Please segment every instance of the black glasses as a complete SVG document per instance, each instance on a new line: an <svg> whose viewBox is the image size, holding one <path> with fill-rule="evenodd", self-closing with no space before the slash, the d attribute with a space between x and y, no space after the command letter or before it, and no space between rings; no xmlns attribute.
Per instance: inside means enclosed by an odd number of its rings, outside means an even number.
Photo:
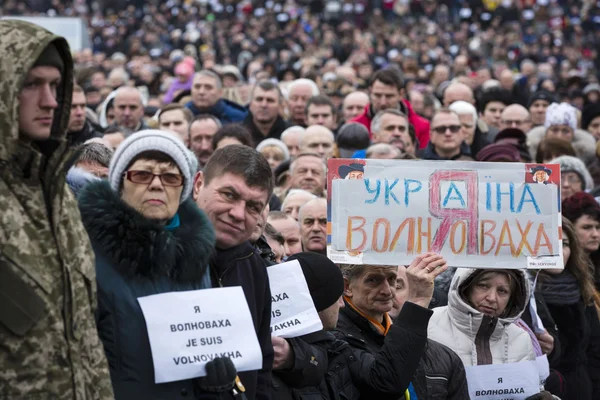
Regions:
<svg viewBox="0 0 600 400"><path fill-rule="evenodd" d="M149 184L153 181L156 176L158 176L163 185L166 186L178 187L183 185L183 178L182 174L172 173L154 174L153 172L141 170L131 170L125 172L125 177L130 181L137 184Z"/></svg>
<svg viewBox="0 0 600 400"><path fill-rule="evenodd" d="M443 125L439 126L432 128L432 130L439 134L444 134L447 130L451 130L449 131L454 134L459 132L462 126L458 125L451 125L447 126Z"/></svg>

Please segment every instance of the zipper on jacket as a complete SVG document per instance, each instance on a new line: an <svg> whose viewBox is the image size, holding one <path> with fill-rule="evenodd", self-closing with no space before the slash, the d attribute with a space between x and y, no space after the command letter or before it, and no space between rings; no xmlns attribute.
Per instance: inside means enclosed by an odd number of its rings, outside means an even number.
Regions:
<svg viewBox="0 0 600 400"><path fill-rule="evenodd" d="M220 287L224 287L222 282L223 278L226 274L237 262L251 257L254 253L255 252L252 252L245 256L243 256L233 260L230 264L223 272L221 275L218 275L218 272L216 268L213 263L210 263L210 267L211 269L214 273L217 278L218 283Z"/></svg>

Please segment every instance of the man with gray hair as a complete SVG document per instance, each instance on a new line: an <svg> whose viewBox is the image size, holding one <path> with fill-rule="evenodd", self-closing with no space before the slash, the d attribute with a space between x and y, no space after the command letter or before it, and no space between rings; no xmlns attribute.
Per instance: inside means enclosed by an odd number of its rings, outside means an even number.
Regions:
<svg viewBox="0 0 600 400"><path fill-rule="evenodd" d="M136 87L122 87L117 89L114 100L115 125L124 127L133 131L133 132L137 132L141 130L148 129L147 125L143 122L145 102L141 92Z"/></svg>
<svg viewBox="0 0 600 400"><path fill-rule="evenodd" d="M478 125L478 118L477 111L474 105L468 102L459 100L452 103L448 108L458 114L461 126L461 131L464 137L465 142L470 148L471 154L474 158L479 151L492 142L487 137L480 129Z"/></svg>
<svg viewBox="0 0 600 400"><path fill-rule="evenodd" d="M192 84L191 92L192 100L186 104L186 107L191 110L194 116L202 114L210 114L216 117L224 125L230 123L241 122L246 118L247 112L244 107L231 101L221 98L222 94L222 79L215 73L208 70L203 70L195 74Z"/></svg>
<svg viewBox="0 0 600 400"><path fill-rule="evenodd" d="M396 109L386 109L378 113L373 119L371 125L371 131L373 135L372 143L383 143L391 145L395 147L401 152L414 157L416 152L417 144L417 139L413 131L411 136L410 128L407 116L402 112Z"/></svg>
<svg viewBox="0 0 600 400"><path fill-rule="evenodd" d="M287 96L289 112L289 121L291 125L298 125L306 128L306 116L305 111L308 100L312 97L320 94L318 87L315 82L309 79L297 79L290 84L288 88L288 94Z"/></svg>

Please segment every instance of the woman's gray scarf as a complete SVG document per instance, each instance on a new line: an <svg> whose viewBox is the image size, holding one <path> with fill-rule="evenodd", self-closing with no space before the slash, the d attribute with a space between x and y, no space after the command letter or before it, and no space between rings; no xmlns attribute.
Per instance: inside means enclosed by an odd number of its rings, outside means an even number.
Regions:
<svg viewBox="0 0 600 400"><path fill-rule="evenodd" d="M543 282L542 287L542 293L547 303L554 305L568 305L577 303L581 297L581 292L575 275L570 270L565 270L558 275L552 275L548 281Z"/></svg>

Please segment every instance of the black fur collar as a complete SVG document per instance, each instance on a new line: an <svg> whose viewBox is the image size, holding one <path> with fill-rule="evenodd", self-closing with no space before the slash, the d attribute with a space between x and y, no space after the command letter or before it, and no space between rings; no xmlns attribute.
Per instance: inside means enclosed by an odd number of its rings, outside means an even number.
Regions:
<svg viewBox="0 0 600 400"><path fill-rule="evenodd" d="M163 226L145 218L139 213L122 201L117 193L112 190L107 182L101 181L88 184L80 195L79 204L83 222L96 252L101 254L114 264L120 272L127 276L140 276L154 278L166 276L178 282L193 282L202 278L208 266L210 256L214 250L215 236L212 225L205 215L190 198L179 207L180 226L171 232Z"/></svg>

